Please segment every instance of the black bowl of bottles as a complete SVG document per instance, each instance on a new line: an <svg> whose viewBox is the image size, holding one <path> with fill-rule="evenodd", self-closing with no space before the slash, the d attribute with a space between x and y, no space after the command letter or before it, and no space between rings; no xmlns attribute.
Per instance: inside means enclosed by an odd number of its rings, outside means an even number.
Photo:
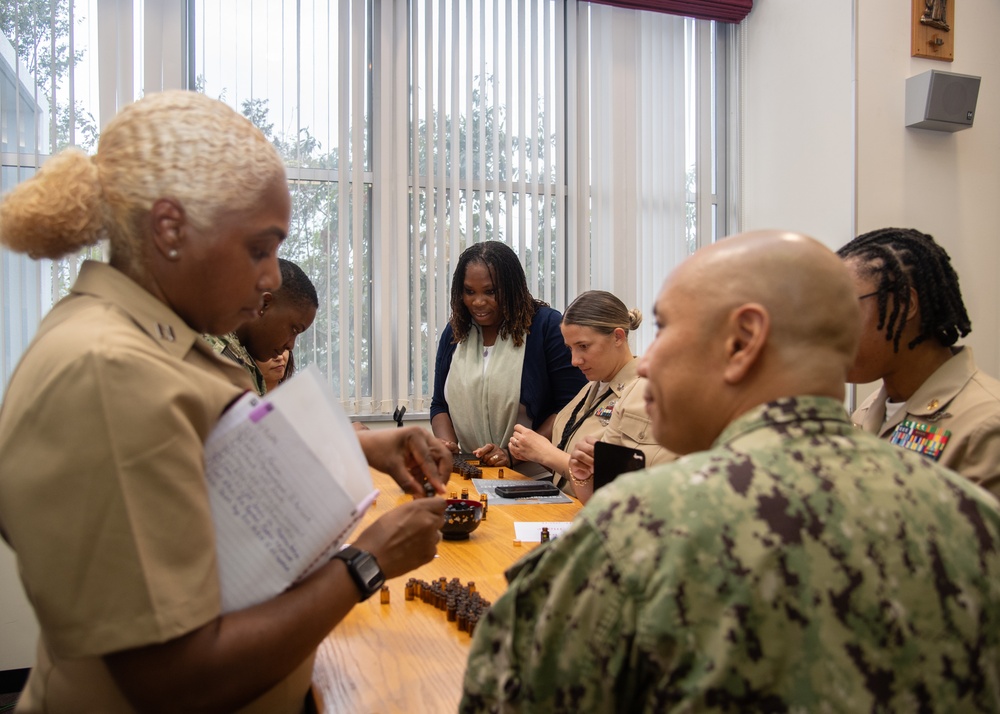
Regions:
<svg viewBox="0 0 1000 714"><path fill-rule="evenodd" d="M471 532L476 529L482 519L483 509L481 503L470 499L462 499L452 498L446 500L445 517L445 522L441 530L444 540L468 540Z"/></svg>

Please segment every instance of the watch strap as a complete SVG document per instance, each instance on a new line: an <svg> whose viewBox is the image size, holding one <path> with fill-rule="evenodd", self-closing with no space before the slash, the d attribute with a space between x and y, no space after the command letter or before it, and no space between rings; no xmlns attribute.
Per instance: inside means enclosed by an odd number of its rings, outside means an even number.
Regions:
<svg viewBox="0 0 1000 714"><path fill-rule="evenodd" d="M361 596L361 601L367 600L370 596L379 591L385 580L376 558L370 553L353 546L347 546L333 555L331 559L338 559L344 562L349 574L357 587Z"/></svg>

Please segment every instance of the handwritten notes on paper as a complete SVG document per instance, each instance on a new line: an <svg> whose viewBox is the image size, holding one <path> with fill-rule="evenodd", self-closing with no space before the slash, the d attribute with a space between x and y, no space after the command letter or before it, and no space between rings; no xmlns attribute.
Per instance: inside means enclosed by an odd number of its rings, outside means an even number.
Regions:
<svg viewBox="0 0 1000 714"><path fill-rule="evenodd" d="M270 599L324 563L343 543L376 496L366 460L346 415L315 368L307 368L266 397L247 394L229 409L206 442L206 476L215 523L223 612L240 609Z"/></svg>

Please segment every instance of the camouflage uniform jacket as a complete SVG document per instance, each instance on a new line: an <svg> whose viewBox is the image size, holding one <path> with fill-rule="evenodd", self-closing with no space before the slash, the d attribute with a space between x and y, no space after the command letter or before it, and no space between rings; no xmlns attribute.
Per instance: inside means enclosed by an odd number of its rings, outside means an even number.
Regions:
<svg viewBox="0 0 1000 714"><path fill-rule="evenodd" d="M232 360L246 369L253 380L255 389L258 395L263 396L266 392L264 376L257 364L238 338L234 332L218 336L205 334L201 335L209 342L216 353L224 356Z"/></svg>
<svg viewBox="0 0 1000 714"><path fill-rule="evenodd" d="M729 425L710 449L646 471L623 476L597 493L564 534L521 559L508 573L509 588L477 626L465 676L460 712L1000 712L1000 511L990 495L939 465L853 428L840 402L822 397L787 398L755 408Z"/></svg>

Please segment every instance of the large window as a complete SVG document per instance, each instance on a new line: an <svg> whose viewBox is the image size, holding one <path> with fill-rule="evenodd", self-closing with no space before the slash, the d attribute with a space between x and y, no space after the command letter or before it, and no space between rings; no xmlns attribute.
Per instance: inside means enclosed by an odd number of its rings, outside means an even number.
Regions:
<svg viewBox="0 0 1000 714"><path fill-rule="evenodd" d="M62 19L36 46L66 47L64 69L54 73L22 61L19 83L36 108L15 111L12 125L6 84L2 98L3 133L42 144L39 150L4 154L4 188L23 178L55 147L71 141L92 150L100 125L125 101L165 86L190 86L225 101L259 125L285 158L293 197L293 228L280 254L302 265L316 285L321 303L314 327L297 342L296 362L317 364L351 413L372 418L404 405L411 415L429 408L436 342L448 318L452 265L470 242L503 239L520 254L534 294L561 309L582 289L605 288L647 312L667 271L693 249L730 231L733 198L726 170L734 154L725 122L732 117L734 26L566 0L297 0L93 0L87 3L0 0L0 13L36 8ZM4 379L41 313L73 278L78 260L27 268L24 259L4 254L3 263L42 280L33 286L4 276ZM7 41L13 49L25 35L0 16ZM649 319L633 348L641 352L652 331ZM84 69L100 77L99 86L81 78ZM9 316L14 293L21 314Z"/></svg>
<svg viewBox="0 0 1000 714"><path fill-rule="evenodd" d="M96 2L65 2L0 0L0 191L4 192L31 175L52 152L73 143L86 149L95 149L98 132L96 96L90 92L96 85L97 69L95 44ZM48 261L35 262L0 249L0 373L5 387L17 362L35 332L42 315L65 292L75 274L76 260L54 265Z"/></svg>

